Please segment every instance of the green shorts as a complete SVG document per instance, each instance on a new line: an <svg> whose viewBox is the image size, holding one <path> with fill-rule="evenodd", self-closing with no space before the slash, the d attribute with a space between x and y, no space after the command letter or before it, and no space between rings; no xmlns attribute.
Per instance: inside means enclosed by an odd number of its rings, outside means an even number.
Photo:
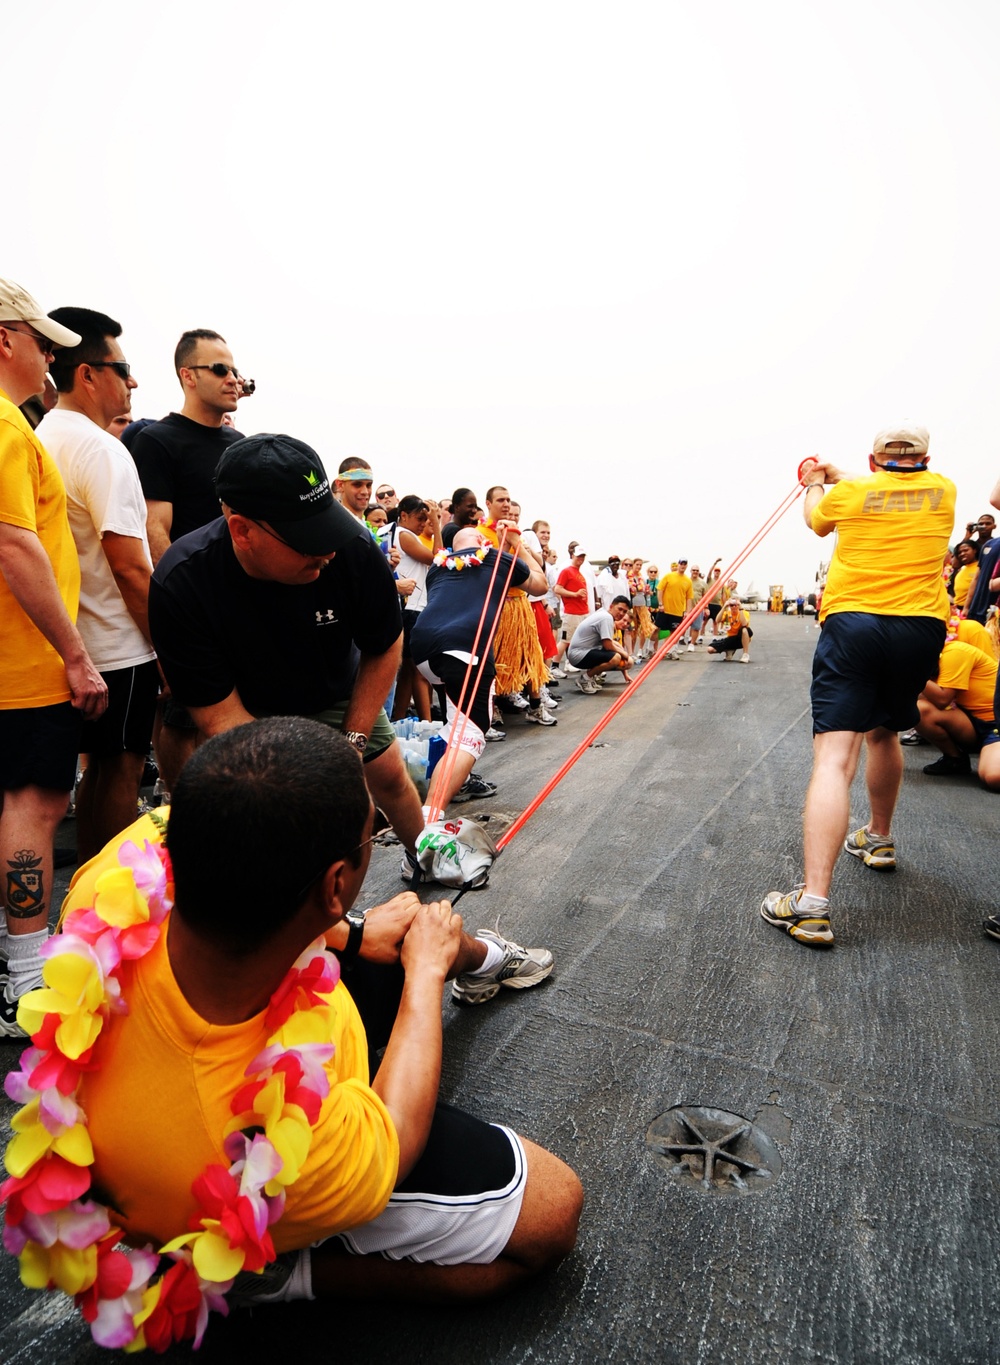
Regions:
<svg viewBox="0 0 1000 1365"><path fill-rule="evenodd" d="M386 751L396 741L396 734L384 709L380 709L369 735L367 746L362 757L364 763L370 762ZM332 707L306 717L342 731L343 722L350 704L349 699Z"/></svg>

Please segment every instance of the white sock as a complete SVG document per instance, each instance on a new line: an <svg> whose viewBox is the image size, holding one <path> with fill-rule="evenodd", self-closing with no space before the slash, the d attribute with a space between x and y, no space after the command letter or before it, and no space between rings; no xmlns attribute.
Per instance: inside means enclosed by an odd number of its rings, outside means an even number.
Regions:
<svg viewBox="0 0 1000 1365"><path fill-rule="evenodd" d="M8 953L8 932L4 915L0 913L0 958L6 960Z"/></svg>
<svg viewBox="0 0 1000 1365"><path fill-rule="evenodd" d="M48 940L49 934L47 928L24 935L12 935L8 933L7 948L9 972L8 999L17 999L24 994L42 985L42 972L43 960L38 956L40 947Z"/></svg>
<svg viewBox="0 0 1000 1365"><path fill-rule="evenodd" d="M421 808L421 813L425 827L429 823L430 815L430 807L424 804Z"/></svg>
<svg viewBox="0 0 1000 1365"><path fill-rule="evenodd" d="M480 939L478 941L483 943L486 948L486 956L481 966L466 974L473 976L492 974L499 966L505 955L505 950L499 945L488 940Z"/></svg>
<svg viewBox="0 0 1000 1365"><path fill-rule="evenodd" d="M822 897L803 892L799 894L798 903L799 910L820 910L828 908L829 904L829 897Z"/></svg>

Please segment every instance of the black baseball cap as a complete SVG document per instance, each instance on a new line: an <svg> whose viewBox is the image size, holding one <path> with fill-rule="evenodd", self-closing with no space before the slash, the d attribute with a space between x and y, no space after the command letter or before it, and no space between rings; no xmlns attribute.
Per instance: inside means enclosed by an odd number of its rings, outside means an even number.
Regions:
<svg viewBox="0 0 1000 1365"><path fill-rule="evenodd" d="M332 554L367 531L333 496L328 478L318 455L308 444L283 434L260 433L229 445L215 469L215 489L219 500L249 519L266 521L273 530L294 549L305 555Z"/></svg>

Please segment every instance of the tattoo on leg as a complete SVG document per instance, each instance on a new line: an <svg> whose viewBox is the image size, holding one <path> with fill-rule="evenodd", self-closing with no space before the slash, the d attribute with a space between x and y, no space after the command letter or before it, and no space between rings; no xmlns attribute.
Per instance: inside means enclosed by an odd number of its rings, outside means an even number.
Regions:
<svg viewBox="0 0 1000 1365"><path fill-rule="evenodd" d="M7 863L9 869L6 882L6 903L8 915L16 919L28 919L45 912L46 906L41 866L43 858L35 855L34 850L20 850Z"/></svg>

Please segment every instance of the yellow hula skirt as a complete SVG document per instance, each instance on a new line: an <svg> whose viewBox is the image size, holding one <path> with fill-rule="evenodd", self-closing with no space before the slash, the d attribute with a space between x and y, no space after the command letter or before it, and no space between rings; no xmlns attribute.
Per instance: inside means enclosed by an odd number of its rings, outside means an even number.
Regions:
<svg viewBox="0 0 1000 1365"><path fill-rule="evenodd" d="M503 606L493 646L496 671L496 691L501 694L519 693L527 683L535 695L547 680L548 672L539 640L535 616L526 595L508 597Z"/></svg>
<svg viewBox="0 0 1000 1365"><path fill-rule="evenodd" d="M637 631L643 640L648 640L657 634L657 629L652 620L648 606L634 606L633 611Z"/></svg>

